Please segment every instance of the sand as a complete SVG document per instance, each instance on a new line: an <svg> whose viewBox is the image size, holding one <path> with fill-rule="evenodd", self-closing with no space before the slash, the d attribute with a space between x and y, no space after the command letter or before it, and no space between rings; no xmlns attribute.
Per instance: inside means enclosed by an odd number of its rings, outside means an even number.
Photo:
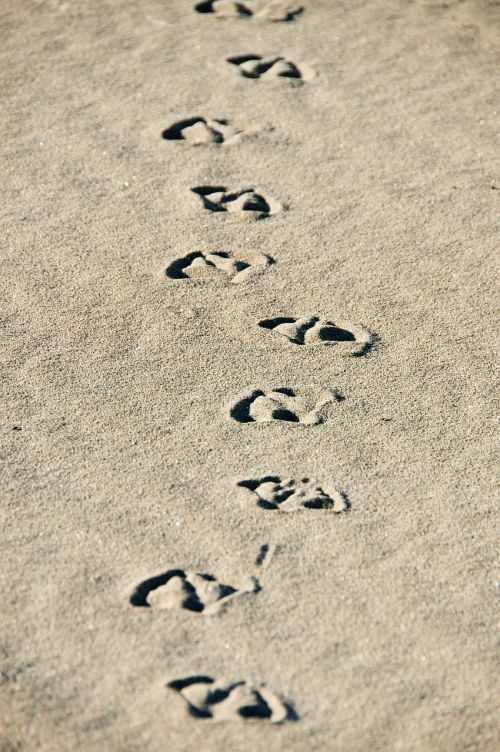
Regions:
<svg viewBox="0 0 500 752"><path fill-rule="evenodd" d="M498 3L492 0L303 0L304 11L281 23L249 12L233 19L194 11L195 0L6 0L2 5L3 180L2 323L2 548L0 632L0 748L2 752L195 752L461 752L498 750L499 739L495 652L495 518L493 257L498 231Z"/></svg>

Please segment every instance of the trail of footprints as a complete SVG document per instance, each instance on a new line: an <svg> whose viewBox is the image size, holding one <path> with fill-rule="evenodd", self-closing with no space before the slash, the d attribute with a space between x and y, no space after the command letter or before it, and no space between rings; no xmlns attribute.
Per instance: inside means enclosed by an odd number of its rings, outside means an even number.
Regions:
<svg viewBox="0 0 500 752"><path fill-rule="evenodd" d="M218 579L214 574L176 567L141 581L129 597L132 606L170 614L172 619L188 615L209 617L222 613L229 604L243 598L257 595L264 585L257 577ZM257 684L243 678L232 680L202 674L171 679L165 686L181 697L191 718L218 721L246 721L253 719L275 723L299 719L293 706L261 682ZM242 425L263 424L314 426L321 424L329 417L335 404L343 401L343 395L331 388L277 386L254 388L234 400L229 409L229 418ZM263 512L343 514L349 510L350 503L345 492L333 486L322 484L308 477L282 478L279 474L239 480L234 490L244 505L256 507ZM329 347L332 351L355 356L365 355L373 345L373 334L360 324L308 314L259 319L255 326L289 347ZM274 263L274 259L267 254L226 250L191 251L171 261L164 271L169 280L239 284L264 271ZM277 214L287 207L258 187L236 187L204 185L191 188L205 209L214 213L227 212L246 219L265 219ZM172 123L161 135L166 140L192 145L229 145L260 129L228 120L192 117ZM247 19L288 22L297 17L303 8L290 0L208 0L194 5L195 11L219 19ZM250 54L226 58L245 79L293 79L305 82L314 78L314 71L306 64L294 62L282 56L265 56ZM263 571L270 561L268 544L263 544L255 563L258 567L266 560Z"/></svg>

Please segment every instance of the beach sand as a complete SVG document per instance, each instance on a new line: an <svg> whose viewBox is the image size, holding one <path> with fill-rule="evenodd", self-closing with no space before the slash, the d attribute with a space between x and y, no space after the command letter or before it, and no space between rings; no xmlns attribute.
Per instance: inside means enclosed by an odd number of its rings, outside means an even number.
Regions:
<svg viewBox="0 0 500 752"><path fill-rule="evenodd" d="M495 50L500 5L495 1L303 0L304 11L285 23L250 16L228 19L194 11L195 0L39 0L23 3L6 0L2 8L3 175L2 328L2 549L0 633L0 748L2 752L251 752L494 752L499 742L495 652L495 519L493 258L498 232L498 54ZM205 675L229 695L217 713L175 681ZM239 711L245 692L256 700L259 718L243 720Z"/></svg>

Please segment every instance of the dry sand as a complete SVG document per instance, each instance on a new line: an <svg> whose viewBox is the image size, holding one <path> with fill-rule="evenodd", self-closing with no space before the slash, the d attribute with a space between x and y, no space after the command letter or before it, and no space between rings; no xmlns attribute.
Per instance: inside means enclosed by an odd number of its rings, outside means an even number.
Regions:
<svg viewBox="0 0 500 752"><path fill-rule="evenodd" d="M495 639L493 388L493 251L498 232L498 53L499 4L493 0L303 0L304 12L287 23L195 13L193 0L6 0L2 3L3 241L2 593L0 658L1 752L104 752L445 752L498 750ZM245 703L261 715L261 719L240 720ZM210 678L186 688L179 681L199 674ZM185 138L161 138L171 128Z"/></svg>

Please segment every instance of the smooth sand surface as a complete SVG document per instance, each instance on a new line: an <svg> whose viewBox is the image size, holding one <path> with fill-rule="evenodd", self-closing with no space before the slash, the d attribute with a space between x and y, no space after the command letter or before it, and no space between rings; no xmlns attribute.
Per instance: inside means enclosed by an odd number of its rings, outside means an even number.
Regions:
<svg viewBox="0 0 500 752"><path fill-rule="evenodd" d="M493 0L303 0L304 11L288 22L271 22L248 15L231 20L193 11L194 0L7 0L2 4L3 184L2 319L2 529L0 682L1 752L307 752L492 752L498 749L495 648L495 521L493 255L498 233L498 3ZM244 703L263 717L241 720ZM207 688L210 680L225 702L216 703ZM178 681L197 676L209 677L186 688Z"/></svg>

